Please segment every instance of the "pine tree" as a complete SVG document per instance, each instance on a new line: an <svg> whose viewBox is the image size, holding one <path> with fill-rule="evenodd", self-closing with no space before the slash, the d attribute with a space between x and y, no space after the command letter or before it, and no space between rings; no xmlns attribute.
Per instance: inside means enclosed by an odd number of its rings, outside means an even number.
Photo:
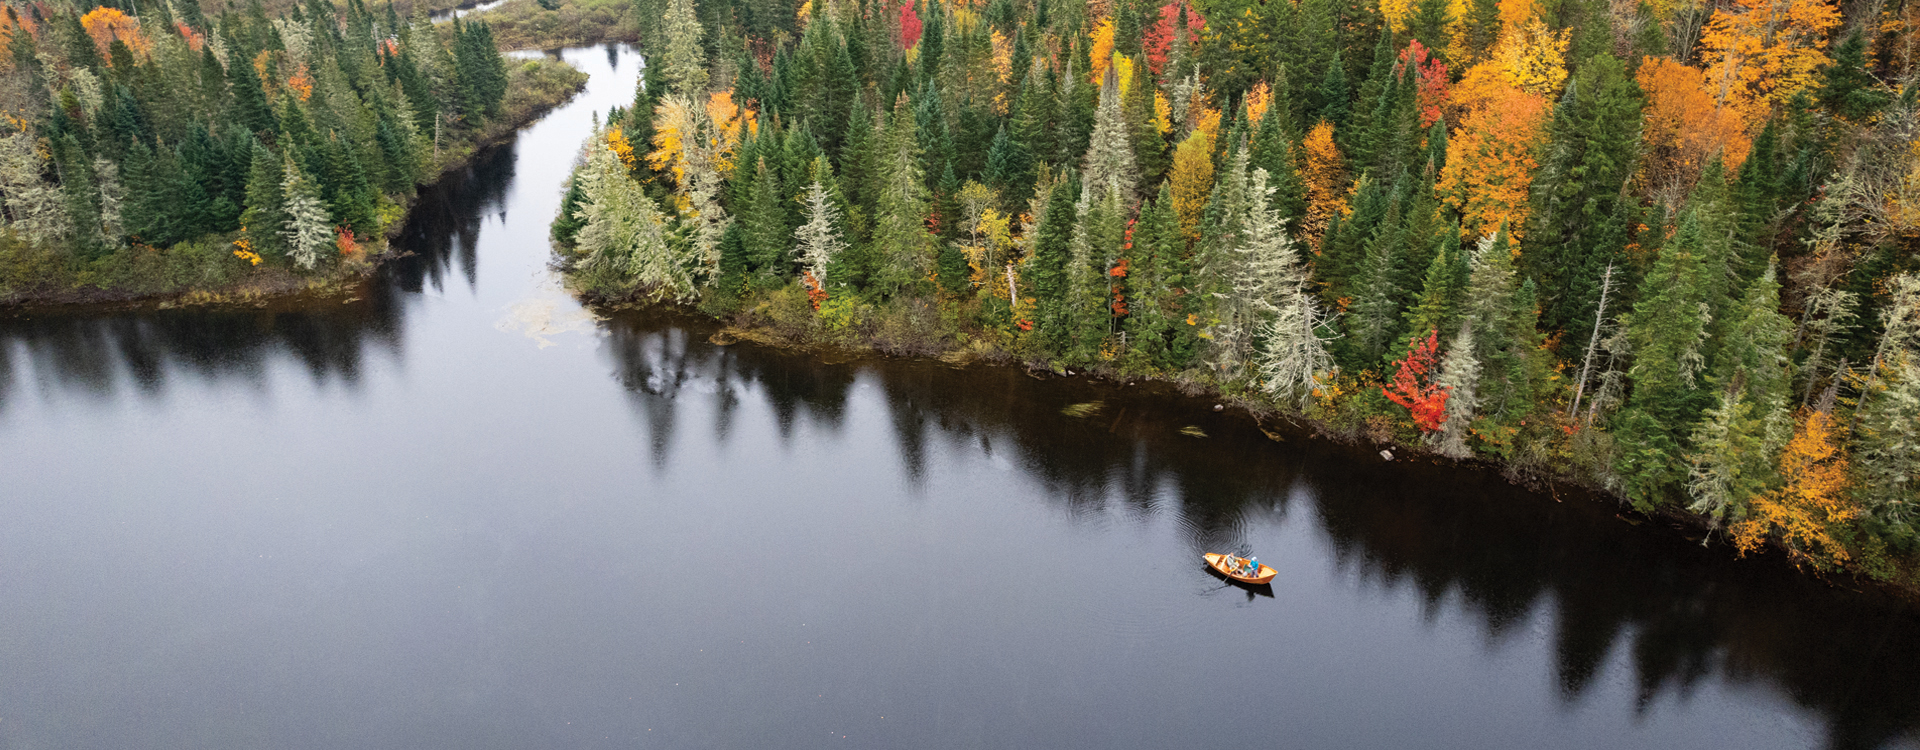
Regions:
<svg viewBox="0 0 1920 750"><path fill-rule="evenodd" d="M1117 189L1129 202L1139 181L1139 172L1135 159L1134 149L1128 138L1128 128L1123 110L1115 72L1109 67L1100 90L1100 102L1095 118L1091 141L1084 160L1083 177L1085 186L1093 192L1092 199L1097 202L1103 200L1109 188Z"/></svg>
<svg viewBox="0 0 1920 750"><path fill-rule="evenodd" d="M1536 281L1544 298L1543 321L1548 330L1565 331L1562 342L1587 341L1601 272L1608 263L1619 261L1629 225L1637 224L1630 205L1622 199L1622 187L1633 174L1639 146L1641 125L1639 88L1611 55L1601 55L1581 66L1554 112L1543 163L1532 184L1533 196L1527 240L1532 251L1526 254L1528 275Z"/></svg>
<svg viewBox="0 0 1920 750"><path fill-rule="evenodd" d="M932 269L933 239L926 230L925 221L929 211L929 200L916 125L908 98L903 95L897 100L886 130L880 138L873 245L877 263L875 287L882 295L895 296L909 292L922 284Z"/></svg>
<svg viewBox="0 0 1920 750"><path fill-rule="evenodd" d="M1861 392L1856 416L1854 476L1856 500L1885 535L1906 546L1915 542L1920 480L1920 278L1908 273L1887 279L1890 300L1880 315L1883 332Z"/></svg>
<svg viewBox="0 0 1920 750"><path fill-rule="evenodd" d="M283 161L283 179L280 192L285 196L284 209L285 219L280 233L285 242L288 256L300 268L312 270L332 247L334 242L330 219L317 187L290 157Z"/></svg>
<svg viewBox="0 0 1920 750"><path fill-rule="evenodd" d="M283 161L255 139L250 145L252 156L245 192L245 202L241 221L253 251L265 256L272 257L285 255L286 247L281 231L286 225Z"/></svg>
<svg viewBox="0 0 1920 750"><path fill-rule="evenodd" d="M1706 273L1697 254L1701 246L1700 225L1696 212L1686 213L1674 239L1664 249L1645 279L1646 293L1634 307L1626 327L1635 360L1628 373L1634 389L1625 409L1616 417L1614 431L1619 449L1617 465L1627 497L1642 510L1663 504L1672 488L1686 476L1687 430L1712 402L1711 391L1700 387L1706 364L1704 349L1710 317Z"/></svg>
<svg viewBox="0 0 1920 750"><path fill-rule="evenodd" d="M696 13L693 0L670 0L664 22L665 48L660 55L661 62L670 91L689 97L699 97L705 94L708 80L706 51L702 44L704 29Z"/></svg>
<svg viewBox="0 0 1920 750"><path fill-rule="evenodd" d="M799 259L805 270L817 283L825 284L828 277L828 270L835 262L837 257L846 247L839 226L839 211L832 201L828 190L818 178L808 186L805 207L806 221L794 231Z"/></svg>

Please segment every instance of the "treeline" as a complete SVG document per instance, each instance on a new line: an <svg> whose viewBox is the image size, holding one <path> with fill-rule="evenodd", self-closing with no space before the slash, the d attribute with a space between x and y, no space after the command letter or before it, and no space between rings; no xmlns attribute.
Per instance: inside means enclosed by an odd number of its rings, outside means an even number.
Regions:
<svg viewBox="0 0 1920 750"><path fill-rule="evenodd" d="M552 232L581 290L600 299L680 300L826 339L898 342L913 335L1063 367L1203 380L1357 434L1604 484L1643 510L1680 509L1705 516L1746 551L1777 542L1804 563L1915 582L1920 456L1920 136L1915 73L1920 3L1876 3L1849 19L1832 0L1622 4L1587 0L1314 0L1291 2L1076 0L635 1L650 62L633 107L616 109L587 144Z"/></svg>
<svg viewBox="0 0 1920 750"><path fill-rule="evenodd" d="M230 279L262 264L311 271L354 260L364 242L398 219L416 184L437 174L436 152L465 138L500 113L509 72L486 25L433 26L421 15L402 21L390 5L381 12L351 0L342 12L324 0L312 0L279 18L268 19L258 2L211 19L194 3L145 2L87 8L63 2L8 4L0 21L0 107L0 217L0 294L54 284L142 284L142 275L185 272L192 281Z"/></svg>

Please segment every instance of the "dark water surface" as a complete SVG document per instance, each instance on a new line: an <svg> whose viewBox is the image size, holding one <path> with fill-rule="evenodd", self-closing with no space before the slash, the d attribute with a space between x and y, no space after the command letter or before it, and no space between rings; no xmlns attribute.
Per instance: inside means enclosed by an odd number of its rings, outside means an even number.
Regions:
<svg viewBox="0 0 1920 750"><path fill-rule="evenodd" d="M870 360L837 363L744 345L714 347L700 328L653 316L595 320L570 301L547 269L546 225L590 114L629 100L639 61L622 49L565 52L593 77L588 92L426 197L405 243L418 255L388 268L361 300L235 311L33 316L0 324L0 748L813 748L1682 748L1914 747L1920 704L1920 628L1912 609L1829 587L1771 561L1735 561L1656 524L1629 526L1603 506L1518 492L1494 478L1293 439L1273 442L1240 417L1173 394L936 363ZM1252 551L1280 571L1269 596L1220 584L1197 561L1206 550ZM1100 400L1105 408L1083 420L1062 415L1065 405Z"/></svg>

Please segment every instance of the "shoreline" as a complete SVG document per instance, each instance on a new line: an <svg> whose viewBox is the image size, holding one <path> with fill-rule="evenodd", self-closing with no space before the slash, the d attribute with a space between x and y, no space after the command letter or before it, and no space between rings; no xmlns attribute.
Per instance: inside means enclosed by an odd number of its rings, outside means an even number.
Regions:
<svg viewBox="0 0 1920 750"><path fill-rule="evenodd" d="M145 292L122 287L106 288L88 286L29 292L12 297L0 295L0 316L17 318L40 314L112 312L185 308L262 308L278 302L297 304L349 295L387 262L411 253L392 244L409 224L422 191L434 187L454 173L473 164L479 154L506 141L586 90L587 76L566 63L545 58L542 66L557 64L564 69L556 74L568 79L564 91L534 100L479 129L471 140L452 145L444 162L436 164L431 180L417 185L401 204L400 217L369 239L367 251L359 258L341 263L324 273L304 276L284 267L255 271L233 285L219 288ZM508 97L529 92L509 90Z"/></svg>
<svg viewBox="0 0 1920 750"><path fill-rule="evenodd" d="M1647 513L1636 509L1619 493L1566 476L1545 473L1482 456L1454 460L1425 447L1341 429L1302 413L1226 392L1218 384L1196 380L1125 374L1109 370L1068 368L1024 359L996 347L944 346L936 353L924 351L891 351L881 342L867 338L852 342L809 341L782 330L775 321L730 321L687 304L653 303L599 299L573 291L575 300L601 318L624 314L665 315L718 347L746 343L805 356L824 364L842 364L866 358L903 359L963 368L979 365L1017 369L1037 380L1084 380L1104 387L1165 389L1161 395L1209 401L1227 417L1244 419L1274 443L1303 438L1352 452L1354 460L1427 464L1448 470L1491 475L1529 493L1554 502L1591 503L1610 511L1623 523L1637 527L1652 523L1670 528L1660 534L1712 549L1717 554L1742 562L1722 532L1701 517L1666 506ZM1746 556L1755 564L1794 568L1798 576L1862 596L1884 597L1909 608L1920 607L1920 587L1871 577L1857 570L1824 571L1795 564L1778 543L1770 540L1763 550ZM754 317L750 308L735 317ZM1378 455L1390 451L1391 459Z"/></svg>

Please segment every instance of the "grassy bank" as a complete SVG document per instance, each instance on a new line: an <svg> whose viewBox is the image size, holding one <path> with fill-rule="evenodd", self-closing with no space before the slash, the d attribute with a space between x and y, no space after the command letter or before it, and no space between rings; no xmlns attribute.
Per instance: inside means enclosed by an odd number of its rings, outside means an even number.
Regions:
<svg viewBox="0 0 1920 750"><path fill-rule="evenodd" d="M58 249L30 244L9 228L0 228L0 307L20 311L52 306L141 302L165 305L255 303L265 298L295 294L329 294L345 289L371 272L393 250L388 241L402 228L416 193L399 202L384 200L379 204L377 230L361 237L356 251L342 254L340 262L303 273L282 265L253 263L234 252L243 232L206 235L164 248L135 244L117 248L94 259L78 259ZM584 86L588 75L556 59L511 60L508 70L508 90L499 116L478 130L444 134L429 173L437 177L468 164L481 148L501 140L568 100Z"/></svg>
<svg viewBox="0 0 1920 750"><path fill-rule="evenodd" d="M490 25L501 49L555 49L564 47L593 45L608 42L631 42L638 39L638 23L634 16L633 3L628 0L561 0L555 10L548 10L533 0L511 0L502 6L470 17Z"/></svg>

